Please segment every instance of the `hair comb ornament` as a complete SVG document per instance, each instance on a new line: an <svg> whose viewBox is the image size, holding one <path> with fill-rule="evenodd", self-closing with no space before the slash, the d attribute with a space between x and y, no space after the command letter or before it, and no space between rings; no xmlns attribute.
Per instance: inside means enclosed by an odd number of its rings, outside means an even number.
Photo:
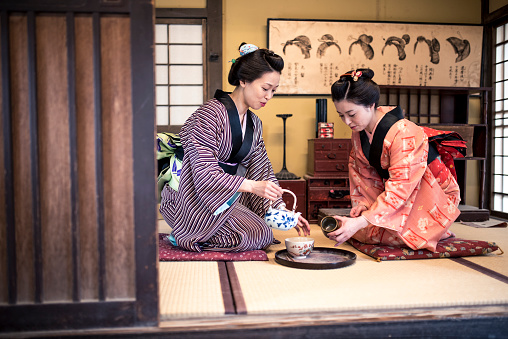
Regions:
<svg viewBox="0 0 508 339"><path fill-rule="evenodd" d="M358 78L362 76L362 72L360 71L353 71L351 75L351 76L355 82L359 79Z"/></svg>
<svg viewBox="0 0 508 339"><path fill-rule="evenodd" d="M341 75L340 78L345 77L351 77L355 82L362 76L362 72L360 71L351 71Z"/></svg>
<svg viewBox="0 0 508 339"><path fill-rule="evenodd" d="M239 50L240 51L240 55L243 56L247 54L251 53L259 49L258 47L252 44L245 44L241 46Z"/></svg>

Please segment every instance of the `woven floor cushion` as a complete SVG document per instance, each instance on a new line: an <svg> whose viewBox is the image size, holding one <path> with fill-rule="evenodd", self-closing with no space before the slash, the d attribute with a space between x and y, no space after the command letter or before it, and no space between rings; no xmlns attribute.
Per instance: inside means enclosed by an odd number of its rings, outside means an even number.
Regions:
<svg viewBox="0 0 508 339"><path fill-rule="evenodd" d="M408 247L400 247L387 245L371 244L365 244L351 238L347 241L358 250L374 258L379 261L392 260L423 259L444 258L461 257L487 254L495 251L499 248L494 242L490 242L477 240L469 240L457 238L448 238L437 243L436 253L425 249L417 250L413 250Z"/></svg>
<svg viewBox="0 0 508 339"><path fill-rule="evenodd" d="M267 261L268 259L266 252L262 250L256 250L241 252L219 252L215 251L193 252L184 250L178 247L173 246L168 239L169 234L159 233L159 260L162 261Z"/></svg>

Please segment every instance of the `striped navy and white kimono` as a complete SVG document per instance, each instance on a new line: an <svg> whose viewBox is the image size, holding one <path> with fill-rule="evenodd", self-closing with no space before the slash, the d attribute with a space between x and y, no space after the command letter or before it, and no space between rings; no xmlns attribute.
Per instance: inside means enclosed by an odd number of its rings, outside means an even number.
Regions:
<svg viewBox="0 0 508 339"><path fill-rule="evenodd" d="M235 127L240 125L239 116L233 101L225 92L217 91L215 98L208 101L192 114L183 126L180 132L181 141L184 149L184 155L178 191L173 190L167 184L162 191L160 211L166 221L172 229L172 239L180 247L187 250L200 252L206 250L235 252L267 248L273 241L273 232L262 219L269 206L269 200L250 193L240 193L238 190L245 178L258 181L270 181L278 183L267 155L262 135L262 123L254 113L248 111L244 120L249 122L251 127L245 134L244 142L251 139L252 143L250 148L246 149L246 156L237 165L229 163L234 144L233 140L235 133L239 133ZM279 208L284 202L280 198L273 203L274 208ZM234 168L233 174L226 173L224 168Z"/></svg>

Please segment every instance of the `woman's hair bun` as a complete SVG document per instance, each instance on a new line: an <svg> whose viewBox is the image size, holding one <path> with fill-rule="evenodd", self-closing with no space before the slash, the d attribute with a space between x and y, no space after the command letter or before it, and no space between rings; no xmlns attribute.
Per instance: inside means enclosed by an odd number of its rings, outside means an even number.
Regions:
<svg viewBox="0 0 508 339"><path fill-rule="evenodd" d="M369 79L372 79L374 76L374 71L372 69L366 68L361 68L363 69L359 69L355 70L358 71L362 72L362 77Z"/></svg>
<svg viewBox="0 0 508 339"><path fill-rule="evenodd" d="M367 68L359 68L361 69L352 70L344 74L332 85L331 89L332 99L334 102L338 102L342 100L347 100L358 105L369 106L373 104L377 107L379 102L380 94L380 90L378 85L372 79L374 76L374 71Z"/></svg>
<svg viewBox="0 0 508 339"><path fill-rule="evenodd" d="M228 82L234 86L239 86L241 81L251 82L259 78L266 73L275 71L281 73L284 66L284 62L283 59L272 51L265 49L257 49L257 47L253 45L248 45L255 48L235 59L231 67L228 77ZM239 49L246 44L244 41L239 45Z"/></svg>

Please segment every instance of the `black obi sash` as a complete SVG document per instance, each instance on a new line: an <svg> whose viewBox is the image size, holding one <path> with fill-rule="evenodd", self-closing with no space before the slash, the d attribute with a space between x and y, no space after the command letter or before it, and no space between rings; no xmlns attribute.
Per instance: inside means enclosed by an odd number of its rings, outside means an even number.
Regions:
<svg viewBox="0 0 508 339"><path fill-rule="evenodd" d="M235 175L242 160L246 157L250 150L253 142L254 124L251 115L252 113L248 110L246 114L246 131L242 142L242 129L237 109L235 104L229 95L221 90L216 90L214 98L221 102L226 108L228 115L230 124L232 139L232 149L230 157L226 162L219 162L219 166L228 174Z"/></svg>
<svg viewBox="0 0 508 339"><path fill-rule="evenodd" d="M360 131L360 136L363 153L369 161L369 164L375 168L382 179L389 179L389 172L381 167L381 156L386 135L391 127L398 121L404 118L403 112L400 107L397 107L385 114L378 124L374 133L371 144L365 131L364 130ZM429 164L436 159L439 154L436 147L431 143L429 143L429 149L427 163Z"/></svg>

